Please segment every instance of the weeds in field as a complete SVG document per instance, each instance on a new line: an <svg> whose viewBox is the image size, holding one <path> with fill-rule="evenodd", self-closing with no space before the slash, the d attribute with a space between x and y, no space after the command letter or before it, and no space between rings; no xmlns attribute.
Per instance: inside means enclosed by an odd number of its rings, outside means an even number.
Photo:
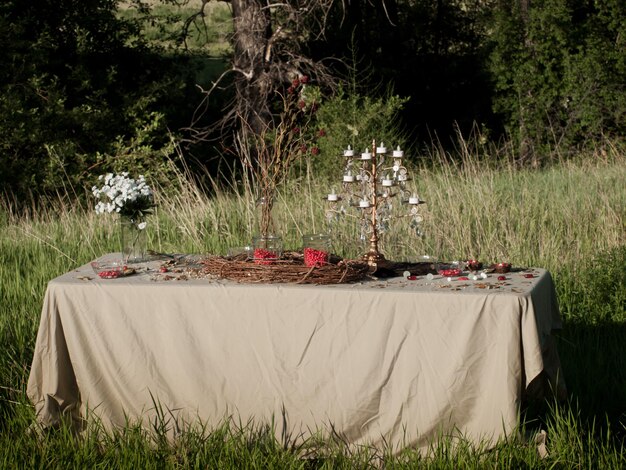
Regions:
<svg viewBox="0 0 626 470"><path fill-rule="evenodd" d="M102 432L86 433L79 440L65 428L38 435L32 431L33 412L24 394L43 297L48 280L107 252L118 250L116 219L103 219L65 195L18 216L6 200L0 211L0 468L46 467L113 467L314 468L414 468L417 464L433 468L623 468L626 464L623 450L626 428L626 349L622 346L626 331L626 159L618 153L610 158L565 163L539 171L515 170L511 165L490 166L468 157L454 163L436 147L425 162L416 166L415 190L428 202L424 239L415 239L407 227L397 227L383 243L387 258L402 259L430 253L445 259L468 257L548 268L554 275L565 327L557 339L571 403L547 406L542 412L523 414L529 434L540 428L547 431L549 456L541 460L532 441L502 442L491 450L456 445L454 453L446 442L438 443L429 459L410 450L395 454L367 449L351 453L331 442L320 443L317 451L303 459L300 453L280 445L262 422L255 427L232 428L227 422L221 428L187 432L173 445L151 439L135 424L102 438ZM213 184L209 192L190 182L185 173L179 173L180 183L174 194L156 194L158 206L149 236L149 247L161 252L225 253L230 246L242 245L252 237L254 193L234 174L229 185ZM324 229L324 198L332 182L314 181L303 171L282 188L275 205L275 221L288 247L299 248L301 233ZM357 229L347 220L334 229L335 251L344 256L358 256Z"/></svg>

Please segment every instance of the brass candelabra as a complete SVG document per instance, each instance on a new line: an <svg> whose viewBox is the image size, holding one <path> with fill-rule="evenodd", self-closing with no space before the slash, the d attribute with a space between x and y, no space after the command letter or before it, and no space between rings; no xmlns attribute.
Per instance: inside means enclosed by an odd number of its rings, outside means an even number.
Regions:
<svg viewBox="0 0 626 470"><path fill-rule="evenodd" d="M425 202L416 194L411 193L407 186L411 179L403 163L404 153L399 147L392 151L390 158L387 149L382 142L378 147L374 138L370 150L366 148L363 153L357 154L349 147L342 152L345 162L340 194L333 190L327 197L329 207L325 214L330 224L342 215L352 215L347 213L346 206L357 209L356 218L360 220L361 239L369 243L368 250L362 257L370 266L374 267L386 259L379 249L380 236L389 230L391 218L410 217L412 227L418 235L421 235L420 224L423 220L418 207ZM395 208L406 204L410 209L404 213L399 213ZM394 201L399 202L394 207Z"/></svg>

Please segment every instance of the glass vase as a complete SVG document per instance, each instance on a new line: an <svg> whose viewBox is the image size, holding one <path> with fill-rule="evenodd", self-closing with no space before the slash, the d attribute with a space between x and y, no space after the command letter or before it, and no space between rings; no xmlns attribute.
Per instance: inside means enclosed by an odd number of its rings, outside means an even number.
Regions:
<svg viewBox="0 0 626 470"><path fill-rule="evenodd" d="M330 237L325 234L308 234L303 236L303 252L304 264L309 267L318 266L322 266L329 263L330 253Z"/></svg>
<svg viewBox="0 0 626 470"><path fill-rule="evenodd" d="M253 238L253 258L256 264L272 264L281 258L283 251L283 245L282 238L277 236L258 236Z"/></svg>
<svg viewBox="0 0 626 470"><path fill-rule="evenodd" d="M256 202L256 214L255 229L256 233L255 236L268 237L272 237L277 235L272 214L274 201L272 196L262 196Z"/></svg>
<svg viewBox="0 0 626 470"><path fill-rule="evenodd" d="M121 216L120 220L121 236L121 249L124 262L129 264L142 262L146 260L147 243L146 224L146 216Z"/></svg>

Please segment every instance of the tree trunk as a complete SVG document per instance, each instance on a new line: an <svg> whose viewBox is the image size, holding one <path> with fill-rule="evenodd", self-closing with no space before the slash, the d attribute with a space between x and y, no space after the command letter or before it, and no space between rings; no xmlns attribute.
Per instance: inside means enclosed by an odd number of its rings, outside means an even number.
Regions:
<svg viewBox="0 0 626 470"><path fill-rule="evenodd" d="M271 87L271 78L266 68L266 53L272 32L270 12L269 8L264 9L265 3L261 0L231 0L234 24L234 48L233 67L240 72L235 78L235 87L240 116L238 118L244 131L248 130L259 136L266 129L271 119L271 115L268 108L267 97Z"/></svg>

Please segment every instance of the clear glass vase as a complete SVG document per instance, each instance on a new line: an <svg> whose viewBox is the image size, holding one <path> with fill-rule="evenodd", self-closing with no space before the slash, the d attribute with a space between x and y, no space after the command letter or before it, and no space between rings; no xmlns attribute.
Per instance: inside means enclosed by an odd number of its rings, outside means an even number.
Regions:
<svg viewBox="0 0 626 470"><path fill-rule="evenodd" d="M146 228L147 224L145 216L121 216L120 220L121 238L121 249L124 262L129 264L142 262L146 260L147 242Z"/></svg>
<svg viewBox="0 0 626 470"><path fill-rule="evenodd" d="M329 263L331 246L330 237L326 234L307 234L302 237L303 243L303 252L304 264L309 267L316 266L322 266Z"/></svg>
<svg viewBox="0 0 626 470"><path fill-rule="evenodd" d="M274 202L273 197L267 196L263 196L256 201L255 230L255 236L268 237L272 237L277 236L276 230L273 218L273 204Z"/></svg>
<svg viewBox="0 0 626 470"><path fill-rule="evenodd" d="M256 264L272 264L281 258L283 253L283 245L282 238L277 236L258 236L253 238L253 258Z"/></svg>

